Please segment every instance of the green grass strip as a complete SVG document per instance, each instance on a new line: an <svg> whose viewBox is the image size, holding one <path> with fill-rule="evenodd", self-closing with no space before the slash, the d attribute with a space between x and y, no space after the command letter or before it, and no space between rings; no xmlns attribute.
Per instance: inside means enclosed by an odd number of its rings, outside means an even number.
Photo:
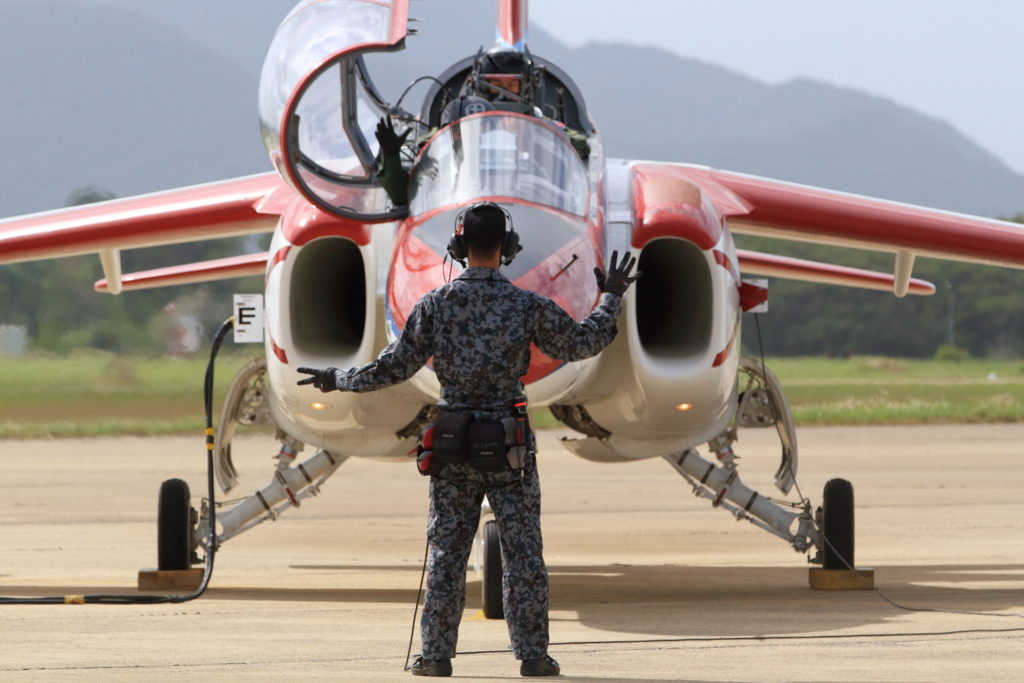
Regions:
<svg viewBox="0 0 1024 683"><path fill-rule="evenodd" d="M118 436L148 436L171 435L194 433L198 438L203 436L205 429L205 417L189 417L171 420L135 419L112 419L74 422L68 421L35 422L29 423L6 422L0 423L0 439L76 438Z"/></svg>

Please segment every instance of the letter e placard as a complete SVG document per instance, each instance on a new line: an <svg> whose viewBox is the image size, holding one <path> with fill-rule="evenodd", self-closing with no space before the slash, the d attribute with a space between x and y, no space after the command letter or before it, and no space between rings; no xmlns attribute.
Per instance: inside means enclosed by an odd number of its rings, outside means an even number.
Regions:
<svg viewBox="0 0 1024 683"><path fill-rule="evenodd" d="M234 299L234 343L264 343L264 296L259 294L235 294Z"/></svg>

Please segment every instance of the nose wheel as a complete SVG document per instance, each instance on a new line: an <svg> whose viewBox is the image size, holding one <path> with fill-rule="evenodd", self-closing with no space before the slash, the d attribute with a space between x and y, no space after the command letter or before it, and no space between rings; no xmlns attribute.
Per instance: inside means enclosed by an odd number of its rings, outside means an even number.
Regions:
<svg viewBox="0 0 1024 683"><path fill-rule="evenodd" d="M484 525L483 532L482 572L482 609L486 619L504 619L502 591L503 593L503 574L501 558L501 543L497 522L489 519Z"/></svg>

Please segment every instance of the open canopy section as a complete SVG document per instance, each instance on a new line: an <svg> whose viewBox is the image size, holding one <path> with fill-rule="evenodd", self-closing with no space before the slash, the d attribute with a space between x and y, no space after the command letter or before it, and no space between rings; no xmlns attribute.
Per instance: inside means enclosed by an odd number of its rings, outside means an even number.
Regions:
<svg viewBox="0 0 1024 683"><path fill-rule="evenodd" d="M374 161L378 148L372 129L387 109L366 73L362 55L368 52L403 49L409 0L303 0L287 15L271 43L261 76L259 102L261 128L266 148L278 172L297 191L323 210L342 217L371 221L389 220L402 216L406 211L388 208L387 197L374 176Z"/></svg>
<svg viewBox="0 0 1024 683"><path fill-rule="evenodd" d="M461 119L438 132L421 152L410 177L410 213L420 215L445 207L460 205L483 199L509 199L549 207L581 217L587 214L589 188L586 168L565 134L554 127L532 116L499 112L487 112Z"/></svg>

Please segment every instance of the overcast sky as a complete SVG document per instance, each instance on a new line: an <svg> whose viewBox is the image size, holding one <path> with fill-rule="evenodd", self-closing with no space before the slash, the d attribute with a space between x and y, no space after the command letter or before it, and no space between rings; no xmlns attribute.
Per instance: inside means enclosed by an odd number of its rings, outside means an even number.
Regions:
<svg viewBox="0 0 1024 683"><path fill-rule="evenodd" d="M1024 0L658 0L530 0L531 21L573 46L592 40L619 41L659 46L683 56L694 57L774 84L801 76L880 95L947 121L1018 171L1024 173Z"/></svg>

